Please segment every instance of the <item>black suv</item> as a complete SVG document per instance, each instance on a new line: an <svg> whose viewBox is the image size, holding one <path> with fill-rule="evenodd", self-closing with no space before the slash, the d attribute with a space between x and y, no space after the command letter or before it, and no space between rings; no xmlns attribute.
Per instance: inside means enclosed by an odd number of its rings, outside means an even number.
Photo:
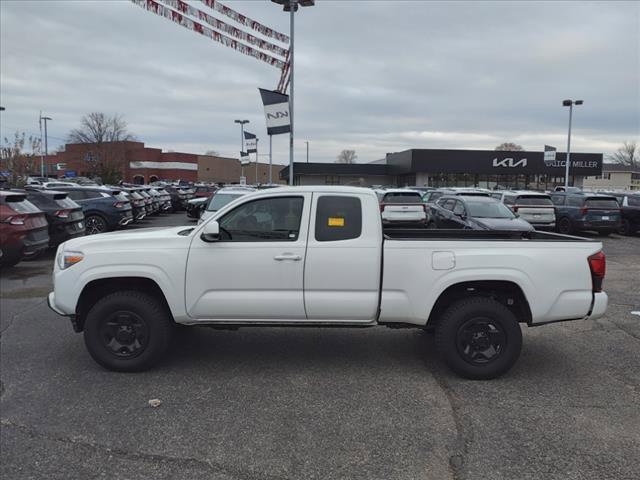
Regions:
<svg viewBox="0 0 640 480"><path fill-rule="evenodd" d="M603 237L617 231L620 227L621 214L620 207L616 198L610 195L593 194L581 192L577 193L553 192L549 195L556 208L556 230L563 234L571 234L577 231L594 231Z"/></svg>
<svg viewBox="0 0 640 480"><path fill-rule="evenodd" d="M85 235L84 215L82 211L82 207L68 197L67 193L53 190L37 190L29 188L20 192L25 194L28 200L45 213L46 218L49 226L49 247L56 247L61 243L70 239Z"/></svg>
<svg viewBox="0 0 640 480"><path fill-rule="evenodd" d="M640 192L636 193L622 192L607 192L607 194L616 198L621 209L621 222L618 232L623 235L631 235L640 230Z"/></svg>

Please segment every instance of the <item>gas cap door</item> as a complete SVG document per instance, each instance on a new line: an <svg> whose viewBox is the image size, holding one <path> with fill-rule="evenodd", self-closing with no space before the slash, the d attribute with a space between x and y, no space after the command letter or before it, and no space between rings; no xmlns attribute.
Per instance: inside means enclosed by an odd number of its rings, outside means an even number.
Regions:
<svg viewBox="0 0 640 480"><path fill-rule="evenodd" d="M455 255L453 251L433 251L432 254L432 268L435 270L449 270L455 268L456 262Z"/></svg>

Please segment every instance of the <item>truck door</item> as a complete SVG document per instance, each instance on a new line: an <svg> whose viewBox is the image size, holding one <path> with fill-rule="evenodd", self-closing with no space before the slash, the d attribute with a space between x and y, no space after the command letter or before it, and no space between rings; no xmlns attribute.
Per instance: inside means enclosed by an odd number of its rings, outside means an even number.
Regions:
<svg viewBox="0 0 640 480"><path fill-rule="evenodd" d="M367 195L327 193L314 193L311 215L311 224L307 247L304 277L305 288L304 292L306 312L308 320L337 320L370 322L376 318L379 303L382 247L381 221L375 196Z"/></svg>
<svg viewBox="0 0 640 480"><path fill-rule="evenodd" d="M288 320L306 320L303 293L303 277L311 193L302 193L297 194L275 195L245 202L237 206L218 219L220 227L220 241L206 242L198 236L192 240L187 264L186 277L186 310L191 317L202 319L248 320L259 319Z"/></svg>

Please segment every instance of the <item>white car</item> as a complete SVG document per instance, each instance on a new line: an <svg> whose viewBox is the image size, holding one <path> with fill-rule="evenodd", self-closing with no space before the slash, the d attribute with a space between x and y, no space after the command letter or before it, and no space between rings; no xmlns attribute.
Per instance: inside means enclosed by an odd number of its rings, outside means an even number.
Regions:
<svg viewBox="0 0 640 480"><path fill-rule="evenodd" d="M549 195L545 193L532 191L501 191L492 193L491 196L499 200L511 209L514 213L537 229L555 229L556 220L555 211L555 207Z"/></svg>
<svg viewBox="0 0 640 480"><path fill-rule="evenodd" d="M429 215L425 204L422 200L422 193L416 190L408 189L387 189L377 195L380 201L380 209L382 221L384 225L406 225L427 226L429 219Z"/></svg>
<svg viewBox="0 0 640 480"><path fill-rule="evenodd" d="M607 294L601 290L606 266L601 242L544 232L455 231L383 229L376 193L362 188L317 186L276 188L248 194L223 207L199 226L144 229L85 237L67 241L58 248L53 272L54 290L47 299L54 312L70 317L75 332L83 331L88 352L101 366L118 371L140 371L151 367L165 356L176 324L234 328L245 326L368 327L380 326L434 329L437 349L448 366L463 377L481 379L496 377L508 371L518 358L522 341L521 325L533 326L568 320L598 319L606 312Z"/></svg>
<svg viewBox="0 0 640 480"><path fill-rule="evenodd" d="M255 188L239 186L237 187L233 186L231 187L224 187L215 192L210 198L208 203L205 209L202 213L198 222L199 225L229 203L243 196L258 191Z"/></svg>

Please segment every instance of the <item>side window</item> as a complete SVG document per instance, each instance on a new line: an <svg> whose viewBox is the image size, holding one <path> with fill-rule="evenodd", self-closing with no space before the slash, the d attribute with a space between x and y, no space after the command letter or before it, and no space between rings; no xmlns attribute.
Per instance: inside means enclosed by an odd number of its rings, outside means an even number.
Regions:
<svg viewBox="0 0 640 480"><path fill-rule="evenodd" d="M514 205L515 203L516 197L512 196L506 196L505 194L503 203L506 205Z"/></svg>
<svg viewBox="0 0 640 480"><path fill-rule="evenodd" d="M298 239L304 199L301 197L276 197L253 201L240 205L222 217L219 221L222 241L245 242L294 241Z"/></svg>
<svg viewBox="0 0 640 480"><path fill-rule="evenodd" d="M317 202L315 225L315 239L320 242L327 241L338 241L358 238L361 234L362 230L362 208L360 199L355 197L335 196L320 196Z"/></svg>
<svg viewBox="0 0 640 480"><path fill-rule="evenodd" d="M496 199L498 200L502 200L502 193L492 193L491 196Z"/></svg>
<svg viewBox="0 0 640 480"><path fill-rule="evenodd" d="M434 192L430 194L429 201L432 202L436 200L442 196L444 194L440 192Z"/></svg>
<svg viewBox="0 0 640 480"><path fill-rule="evenodd" d="M570 206L578 207L582 207L584 199L583 197L568 197L567 200L567 205Z"/></svg>
<svg viewBox="0 0 640 480"><path fill-rule="evenodd" d="M453 213L456 215L462 215L465 211L464 205L462 202L458 201L456 201L455 206L453 210Z"/></svg>
<svg viewBox="0 0 640 480"><path fill-rule="evenodd" d="M551 195L551 199L554 205L563 205L564 203L564 195Z"/></svg>
<svg viewBox="0 0 640 480"><path fill-rule="evenodd" d="M85 192L83 191L78 191L70 190L65 192L68 194L68 197L74 200L83 200L87 197L85 197Z"/></svg>
<svg viewBox="0 0 640 480"><path fill-rule="evenodd" d="M454 209L456 201L452 199L445 199L441 204L441 206L445 209L452 211Z"/></svg>

